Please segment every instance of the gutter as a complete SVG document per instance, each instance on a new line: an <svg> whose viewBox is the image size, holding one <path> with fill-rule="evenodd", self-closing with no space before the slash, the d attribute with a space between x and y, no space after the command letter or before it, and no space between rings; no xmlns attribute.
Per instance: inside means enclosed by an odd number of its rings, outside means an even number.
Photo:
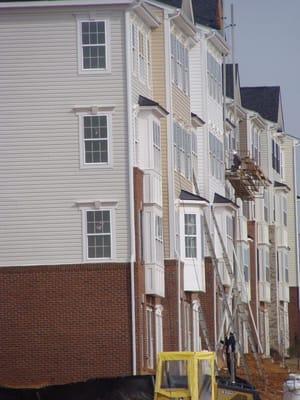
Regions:
<svg viewBox="0 0 300 400"><path fill-rule="evenodd" d="M134 216L134 188L133 165L133 133L132 128L133 124L132 115L132 101L131 90L132 86L131 77L131 62L130 45L131 41L130 28L130 12L128 9L125 13L125 29L126 51L126 74L127 106L128 143L128 168L129 190L129 210L130 232L130 271L131 293L131 311L132 319L131 323L132 337L132 371L133 375L137 375L137 362L136 339L136 312L135 289L135 233Z"/></svg>

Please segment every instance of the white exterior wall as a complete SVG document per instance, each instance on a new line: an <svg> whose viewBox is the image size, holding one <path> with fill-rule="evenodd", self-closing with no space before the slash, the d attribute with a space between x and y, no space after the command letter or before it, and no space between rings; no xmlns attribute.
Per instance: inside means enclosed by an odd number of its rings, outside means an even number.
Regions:
<svg viewBox="0 0 300 400"><path fill-rule="evenodd" d="M2 266L44 264L78 263L83 261L82 217L80 209L74 205L77 200L116 200L116 261L128 261L128 226L128 153L126 97L125 86L126 76L124 39L125 35L124 14L120 8L114 9L90 6L88 14L85 7L46 8L1 10L0 19L0 45L1 53L0 76L0 111L1 115L0 162L1 208L0 257ZM112 114L112 168L80 168L79 122L78 117L72 110L77 105L84 106L101 105L114 107ZM78 74L77 17L93 15L109 20L109 39L111 47L111 73Z"/></svg>

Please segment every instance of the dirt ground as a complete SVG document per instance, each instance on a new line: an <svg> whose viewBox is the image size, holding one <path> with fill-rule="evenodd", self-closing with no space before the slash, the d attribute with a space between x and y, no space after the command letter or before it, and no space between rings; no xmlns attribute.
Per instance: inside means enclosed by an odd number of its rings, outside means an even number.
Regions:
<svg viewBox="0 0 300 400"><path fill-rule="evenodd" d="M262 360L264 372L264 379L261 379L259 375L257 370L256 363L253 357L249 356L247 359L247 363L251 372L252 382L257 389L260 395L262 400L283 400L283 385L289 374L290 373L300 373L298 366L297 360L285 360L285 364L283 367L282 362L274 361L271 359L264 359ZM238 375L245 378L245 376L242 369L238 369Z"/></svg>

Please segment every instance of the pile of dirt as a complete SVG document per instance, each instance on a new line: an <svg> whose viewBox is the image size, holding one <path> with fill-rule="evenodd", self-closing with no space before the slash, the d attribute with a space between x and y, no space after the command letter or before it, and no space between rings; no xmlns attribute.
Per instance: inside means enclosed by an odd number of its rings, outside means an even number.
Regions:
<svg viewBox="0 0 300 400"><path fill-rule="evenodd" d="M289 373L297 371L291 371L287 366L283 367L281 362L270 359L262 359L262 365L264 373L263 379L259 376L258 371L254 357L248 354L247 359L247 363L250 371L251 377L250 375L251 382L257 389L259 393L262 400L282 400L283 396L283 385L289 374ZM243 377L241 378L246 378L244 372L242 368L238 368L237 375Z"/></svg>

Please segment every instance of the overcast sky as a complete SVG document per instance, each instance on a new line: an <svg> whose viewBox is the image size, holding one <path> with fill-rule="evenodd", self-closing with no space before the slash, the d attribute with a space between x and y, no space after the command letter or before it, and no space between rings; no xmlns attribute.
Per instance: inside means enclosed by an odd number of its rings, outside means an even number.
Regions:
<svg viewBox="0 0 300 400"><path fill-rule="evenodd" d="M235 44L236 61L239 62L241 86L264 86L279 85L281 90L286 133L300 137L300 25L299 21L300 13L300 0L224 0L226 18L225 25L230 25L230 5L234 4L235 24ZM298 175L298 194L300 190L300 171L298 167ZM230 37L230 28L226 28L226 35ZM300 151L298 151L298 166L300 166Z"/></svg>

